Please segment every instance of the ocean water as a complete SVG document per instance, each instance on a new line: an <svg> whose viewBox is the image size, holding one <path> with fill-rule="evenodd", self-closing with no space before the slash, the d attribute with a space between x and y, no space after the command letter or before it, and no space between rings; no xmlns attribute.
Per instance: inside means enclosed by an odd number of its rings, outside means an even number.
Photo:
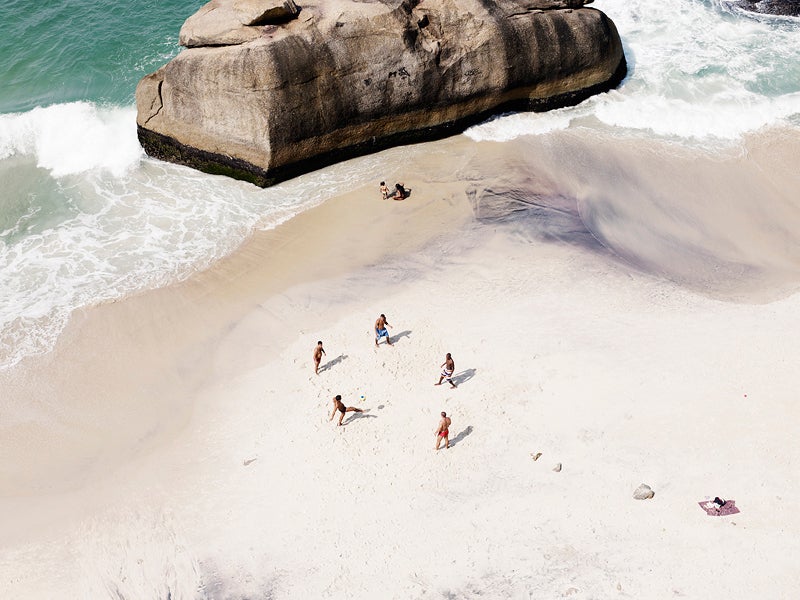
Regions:
<svg viewBox="0 0 800 600"><path fill-rule="evenodd" d="M36 4L20 0L0 4L0 54L4 59L0 79L0 287L0 368L11 366L26 356L49 351L75 308L101 303L180 280L231 252L255 229L273 227L294 215L348 188L350 175L346 169L329 168L315 177L296 180L278 188L266 190L147 159L136 137L134 93L138 79L162 65L181 50L176 41L182 22L205 2L139 0L123 3L74 0ZM369 159L361 167L373 179L379 176Z"/></svg>
<svg viewBox="0 0 800 600"><path fill-rule="evenodd" d="M143 153L136 138L133 96L137 81L179 52L177 36L181 23L204 3L140 0L120 4L82 0L38 4L14 0L0 5L0 54L4 57L0 93L0 309L0 367L9 367L25 357L50 350L75 308L109 301L184 278L234 250L254 229L270 227L356 184L379 179L386 167L379 155L359 161L357 182L351 169L335 166L266 190L152 160ZM746 137L775 127L795 132L800 125L800 28L796 19L746 14L729 2L673 0L658 3L599 0L593 5L611 15L622 35L631 73L619 89L591 99L578 106L543 114L505 115L465 132L477 142L489 140L522 147L538 143L541 152L567 131L577 154L593 136L602 135L606 143L617 138L709 152L743 151ZM620 219L614 224L594 219L593 233L619 253L637 263L636 239L614 245L627 221ZM587 186L597 194L575 191L587 220L592 221L592 207L605 202L607 213L613 190ZM670 277L669 265L658 264L656 270ZM596 160L587 169L600 169Z"/></svg>
<svg viewBox="0 0 800 600"><path fill-rule="evenodd" d="M800 178L795 162L800 148L800 20L748 14L721 0L596 0L593 6L610 14L622 36L630 71L620 88L571 108L540 114L505 114L466 131L463 138L479 148L491 144L493 158L450 176L470 181L475 198L500 198L503 208L540 206L561 217L539 219L522 209L520 223L535 234L562 243L603 248L598 261L613 256L644 272L728 301L768 300L795 292L800 284ZM49 351L76 308L107 302L181 280L230 253L255 230L269 228L348 189L373 183L399 167L385 152L300 177L267 190L148 159L137 144L133 95L137 81L176 54L178 28L203 2L139 0L123 3L81 0L34 3L14 0L0 4L0 204L0 367L10 371L24 358ZM5 401L3 436L17 453L0 461L29 474L34 484L8 493L8 506L25 508L25 519L57 524L62 513L95 512L66 537L55 527L54 540L2 544L0 587L36 591L21 598L271 598L274 566L263 562L263 506L246 493L232 494L224 484L196 490L182 478L184 468L136 477L113 494L131 501L116 513L101 494L51 488L34 469L46 440L53 455L64 449L58 442L85 436L77 421L91 421L100 410L62 419L54 393L55 420L36 423L36 411ZM204 507L202 523L163 510L160 495L188 499ZM114 454L113 437L124 437L107 423L91 423L106 433L96 455ZM262 425L245 416L249 429L231 432L227 443L254 438ZM186 448L197 465L215 461L218 448ZM94 455L62 462L83 475L98 461ZM458 597L505 597L485 582ZM199 548L186 538L205 529L212 542ZM228 427L229 407L220 407L214 427ZM250 535L226 531L233 514ZM145 442L119 455L145 454ZM168 489L144 484L160 478L169 481ZM331 596L353 583L336 580ZM446 142L433 147L440 153L452 148ZM155 465L159 449L146 448ZM284 550L304 555L304 547Z"/></svg>

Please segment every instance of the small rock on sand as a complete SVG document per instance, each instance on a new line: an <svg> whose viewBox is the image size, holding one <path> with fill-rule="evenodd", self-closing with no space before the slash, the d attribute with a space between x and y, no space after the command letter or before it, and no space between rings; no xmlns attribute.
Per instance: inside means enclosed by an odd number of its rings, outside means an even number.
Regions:
<svg viewBox="0 0 800 600"><path fill-rule="evenodd" d="M640 500L649 499L653 498L654 492L649 486L645 484L641 484L633 493L633 497Z"/></svg>

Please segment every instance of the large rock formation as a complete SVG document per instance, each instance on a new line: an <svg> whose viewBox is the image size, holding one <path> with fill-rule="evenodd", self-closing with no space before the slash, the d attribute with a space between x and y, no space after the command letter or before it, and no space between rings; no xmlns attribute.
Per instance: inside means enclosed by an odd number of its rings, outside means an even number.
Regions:
<svg viewBox="0 0 800 600"><path fill-rule="evenodd" d="M582 6L592 0L305 0L300 8L291 0L213 0L185 22L179 40L187 49L154 73L143 78L136 91L138 133L147 154L214 173L222 173L264 186L339 160L394 145L449 135L500 110L542 110L572 104L617 85L627 72L617 28L602 12Z"/></svg>
<svg viewBox="0 0 800 600"><path fill-rule="evenodd" d="M785 16L800 16L800 1L796 0L741 0L737 5L746 10L758 13Z"/></svg>

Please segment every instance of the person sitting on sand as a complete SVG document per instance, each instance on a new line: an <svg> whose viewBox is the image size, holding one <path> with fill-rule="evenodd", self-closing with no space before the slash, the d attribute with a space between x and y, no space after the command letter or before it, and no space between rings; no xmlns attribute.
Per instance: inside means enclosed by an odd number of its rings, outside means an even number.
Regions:
<svg viewBox="0 0 800 600"><path fill-rule="evenodd" d="M338 426L341 426L343 418L346 412L355 412L360 413L364 412L360 409L355 407L346 407L343 403L341 399L341 395L336 395L333 399L334 408L330 417L329 420L333 420L337 410L341 413L339 417Z"/></svg>
<svg viewBox="0 0 800 600"><path fill-rule="evenodd" d="M442 368L441 375L439 381L434 385L441 385L442 381L446 379L450 384L452 388L457 388L456 384L452 381L452 376L455 370L454 361L452 358L450 353L447 352L445 362L439 367Z"/></svg>
<svg viewBox="0 0 800 600"><path fill-rule="evenodd" d="M313 357L315 370L315 374L318 374L318 372L322 356L322 355L326 354L323 348L323 341L318 341L316 346L314 350Z"/></svg>
<svg viewBox="0 0 800 600"><path fill-rule="evenodd" d="M382 196L383 201L384 200L388 199L389 195L389 189L386 185L385 181L381 181L380 184L380 192Z"/></svg>
<svg viewBox="0 0 800 600"><path fill-rule="evenodd" d="M442 418L436 430L437 439L435 448L438 452L442 439L445 441L445 449L449 448L449 427L451 424L451 419L447 417L446 412L442 411L441 416Z"/></svg>
<svg viewBox="0 0 800 600"><path fill-rule="evenodd" d="M388 322L387 318L384 314L380 314L378 318L375 323L375 344L377 348L379 341L382 337L386 337L387 344L391 346L392 344L388 332L387 327L391 328L392 327Z"/></svg>
<svg viewBox="0 0 800 600"><path fill-rule="evenodd" d="M393 200L404 200L407 196L407 192L402 183L396 183L395 188L395 193L393 196Z"/></svg>

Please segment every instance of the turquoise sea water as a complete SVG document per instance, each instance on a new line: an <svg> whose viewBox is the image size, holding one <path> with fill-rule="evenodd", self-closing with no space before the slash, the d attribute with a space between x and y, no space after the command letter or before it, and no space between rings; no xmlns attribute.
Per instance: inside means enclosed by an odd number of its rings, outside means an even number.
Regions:
<svg viewBox="0 0 800 600"><path fill-rule="evenodd" d="M139 0L122 3L84 0L50 1L13 0L0 4L0 270L0 368L51 348L75 308L102 302L179 280L235 249L254 229L271 227L338 192L380 178L387 167L379 156L361 160L357 182L349 169L335 167L266 190L151 160L144 155L136 137L133 99L136 82L178 53L177 38L181 23L204 2ZM668 0L661 2L598 0L592 5L610 14L622 34L631 74L619 89L591 99L579 106L550 113L508 115L468 131L471 139L508 142L565 130L590 131L594 128L644 139L668 139L684 145L736 144L744 135L771 126L800 126L800 27L796 19L756 16L743 13L724 1Z"/></svg>
<svg viewBox="0 0 800 600"><path fill-rule="evenodd" d="M15 0L0 5L0 56L4 57L0 80L0 290L0 368L51 348L75 308L107 301L184 278L234 249L255 228L271 227L346 187L348 174L332 169L310 182L294 181L278 189L263 191L251 186L147 159L136 138L134 95L136 83L180 51L177 41L181 24L205 2L139 0L125 3L79 0L38 3Z"/></svg>
<svg viewBox="0 0 800 600"><path fill-rule="evenodd" d="M203 5L203 1L149 0L119 2L76 0L33 2L29 0L11 0L0 5L0 21L3 33L0 39L0 54L3 58L5 72L0 90L0 113L28 111L36 107L68 102L89 101L104 105L131 106L136 83L144 75L154 70L178 52L178 32L184 20Z"/></svg>

